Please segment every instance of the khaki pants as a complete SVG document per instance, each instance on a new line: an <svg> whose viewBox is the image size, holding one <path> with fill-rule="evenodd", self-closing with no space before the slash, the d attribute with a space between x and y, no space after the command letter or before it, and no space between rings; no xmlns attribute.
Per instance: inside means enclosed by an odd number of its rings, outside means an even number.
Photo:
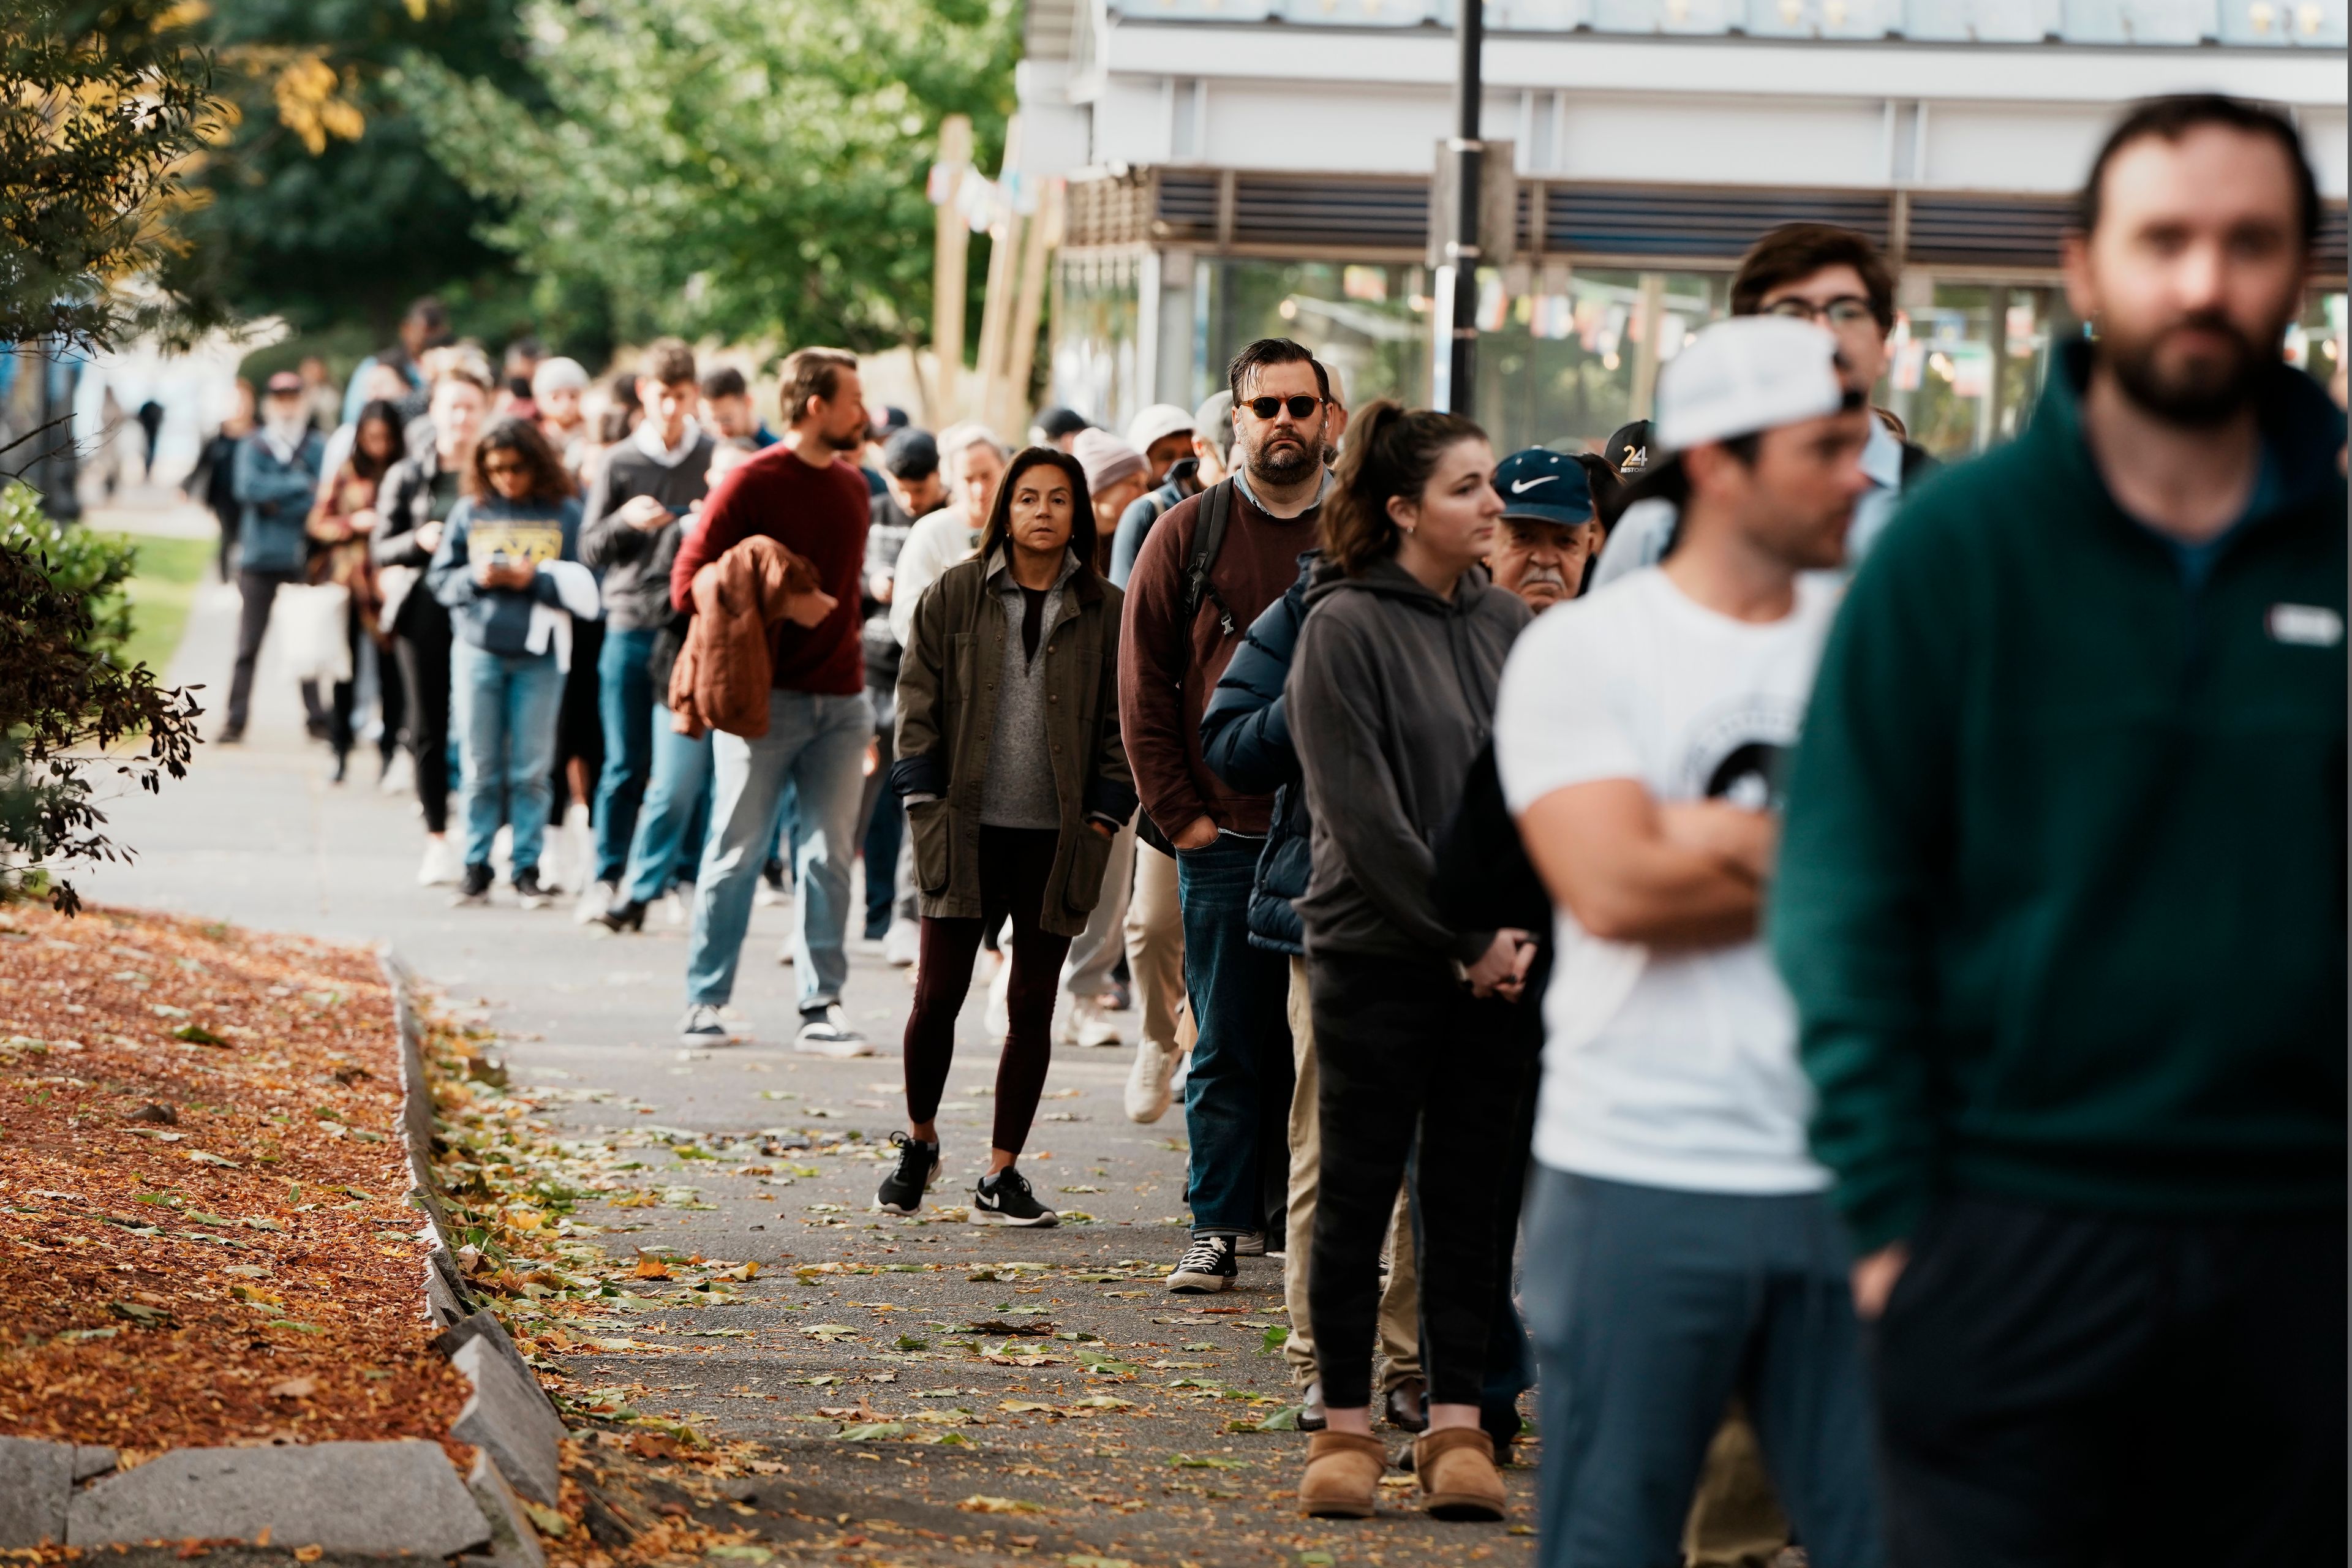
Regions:
<svg viewBox="0 0 2352 1568"><path fill-rule="evenodd" d="M1131 893L1125 916L1125 941L1133 992L1140 1016L1140 1042L1180 1052L1189 1049L1196 1035L1185 1001L1184 943L1179 892L1179 867L1173 857L1138 840Z"/></svg>
<svg viewBox="0 0 2352 1568"><path fill-rule="evenodd" d="M1288 1240L1284 1268L1284 1289L1291 1328L1284 1351L1296 1382L1302 1387L1318 1375L1310 1328L1308 1292L1313 1223L1319 1184L1320 1142L1318 1106L1318 1080L1305 962L1292 958L1288 1005L1296 1078L1289 1118ZM1406 1379L1422 1377L1415 1261L1406 1194L1400 1191L1390 1231L1391 1270L1383 1291L1380 1318L1380 1345L1385 1364L1381 1387L1391 1391Z"/></svg>
<svg viewBox="0 0 2352 1568"><path fill-rule="evenodd" d="M1789 1543L1790 1532L1764 1466L1757 1435L1741 1404L1735 1398L1710 1446L1685 1527L1684 1545L1687 1568L1768 1568Z"/></svg>

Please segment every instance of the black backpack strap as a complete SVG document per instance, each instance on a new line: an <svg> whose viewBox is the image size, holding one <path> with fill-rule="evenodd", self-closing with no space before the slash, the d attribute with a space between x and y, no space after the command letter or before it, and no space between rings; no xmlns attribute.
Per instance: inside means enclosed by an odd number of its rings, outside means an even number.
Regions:
<svg viewBox="0 0 2352 1568"><path fill-rule="evenodd" d="M1228 479L1209 489L1203 495L1201 523L1196 529L1183 579L1185 618L1187 626L1195 618L1204 599L1215 605L1219 612L1221 631L1226 637L1238 634L1236 619L1210 579L1228 523L1232 504L1233 479Z"/></svg>

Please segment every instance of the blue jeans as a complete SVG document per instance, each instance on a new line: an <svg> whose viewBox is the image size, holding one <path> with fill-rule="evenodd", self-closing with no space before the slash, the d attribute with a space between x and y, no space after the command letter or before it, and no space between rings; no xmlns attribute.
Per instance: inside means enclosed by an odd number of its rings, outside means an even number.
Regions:
<svg viewBox="0 0 2352 1568"><path fill-rule="evenodd" d="M688 980L689 1004L722 1005L729 1002L759 876L779 832L787 787L796 795L794 963L800 1008L804 1012L837 1002L847 973L844 940L866 749L874 727L867 697L773 690L769 694L769 733L754 741L722 732L712 735L714 785L711 825L698 880Z"/></svg>
<svg viewBox="0 0 2352 1568"><path fill-rule="evenodd" d="M1733 1394L1743 1395L1782 1507L1816 1568L1879 1568L1885 1560L1870 1405L1849 1281L1851 1250L1841 1223L1822 1194L1754 1195L1671 1190L1589 1178L1538 1165L1527 1212L1523 1295L1538 1352L1543 1458L1538 1558L1543 1568L1680 1562L1680 1538L1706 1450Z"/></svg>
<svg viewBox="0 0 2352 1568"><path fill-rule="evenodd" d="M1295 1076L1288 1022L1289 963L1286 954L1251 945L1247 939L1247 906L1263 839L1226 833L1207 847L1178 852L1186 989L1198 1032L1186 1089L1186 1120L1192 1156L1188 1195L1196 1232L1240 1234L1264 1230L1284 1208L1288 1168L1288 1112Z"/></svg>
<svg viewBox="0 0 2352 1568"><path fill-rule="evenodd" d="M565 679L552 653L512 655L489 654L459 639L453 647L452 707L460 750L462 816L467 865L487 865L500 822L512 821L511 866L515 874L537 867L551 808L558 716Z"/></svg>
<svg viewBox="0 0 2352 1568"><path fill-rule="evenodd" d="M662 895L680 874L698 866L708 827L712 781L712 735L708 731L694 738L672 731L668 708L656 704L649 716L650 774L634 827L621 894L624 900L646 905Z"/></svg>
<svg viewBox="0 0 2352 1568"><path fill-rule="evenodd" d="M647 664L657 633L652 628L606 628L598 660L599 704L604 741L604 757L594 805L595 880L618 883L625 871L635 823L652 764L652 713L656 700Z"/></svg>

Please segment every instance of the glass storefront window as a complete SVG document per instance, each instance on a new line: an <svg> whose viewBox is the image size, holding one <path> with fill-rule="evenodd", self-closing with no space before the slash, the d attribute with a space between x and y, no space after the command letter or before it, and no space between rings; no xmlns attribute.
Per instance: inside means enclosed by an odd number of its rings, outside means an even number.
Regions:
<svg viewBox="0 0 2352 1568"><path fill-rule="evenodd" d="M1941 458L1958 458L2012 438L2030 415L2057 345L2080 331L2059 288L2043 286L1936 282L1928 304L1899 310L1890 342L1890 367L1874 399L1905 422L1912 440Z"/></svg>
<svg viewBox="0 0 2352 1568"><path fill-rule="evenodd" d="M1090 418L1118 429L1149 403L1139 362L1139 259L1131 256L1065 258L1054 270L1050 381L1054 397Z"/></svg>
<svg viewBox="0 0 2352 1568"><path fill-rule="evenodd" d="M1261 337L1287 336L1304 343L1339 377L1346 404L1356 408L1382 396L1422 405L1429 398L1429 289L1424 268L1413 266L1233 259L1202 264L1196 273L1197 353L1193 366L1193 402L1223 384L1226 363L1238 350Z"/></svg>
<svg viewBox="0 0 2352 1568"><path fill-rule="evenodd" d="M1728 278L1720 274L1552 268L1535 276L1528 294L1507 297L1501 274L1490 269L1481 273L1476 408L1500 452L1542 444L1567 451L1599 451L1612 430L1651 412L1658 372L1702 326L1727 313Z"/></svg>

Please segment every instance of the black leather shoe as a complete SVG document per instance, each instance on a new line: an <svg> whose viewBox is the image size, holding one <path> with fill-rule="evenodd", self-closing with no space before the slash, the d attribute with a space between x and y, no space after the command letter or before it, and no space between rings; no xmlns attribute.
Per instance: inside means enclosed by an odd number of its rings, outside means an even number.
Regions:
<svg viewBox="0 0 2352 1568"><path fill-rule="evenodd" d="M1402 1381L1387 1393L1385 1405L1386 1420L1400 1429L1418 1434L1427 1429L1426 1386L1423 1379L1413 1377Z"/></svg>
<svg viewBox="0 0 2352 1568"><path fill-rule="evenodd" d="M595 922L612 931L641 931L646 907L644 903L633 900L625 900L593 917Z"/></svg>
<svg viewBox="0 0 2352 1568"><path fill-rule="evenodd" d="M1328 1425L1328 1410L1319 1377L1310 1383L1304 1391L1297 1424L1299 1430L1306 1432L1318 1432L1326 1429Z"/></svg>

